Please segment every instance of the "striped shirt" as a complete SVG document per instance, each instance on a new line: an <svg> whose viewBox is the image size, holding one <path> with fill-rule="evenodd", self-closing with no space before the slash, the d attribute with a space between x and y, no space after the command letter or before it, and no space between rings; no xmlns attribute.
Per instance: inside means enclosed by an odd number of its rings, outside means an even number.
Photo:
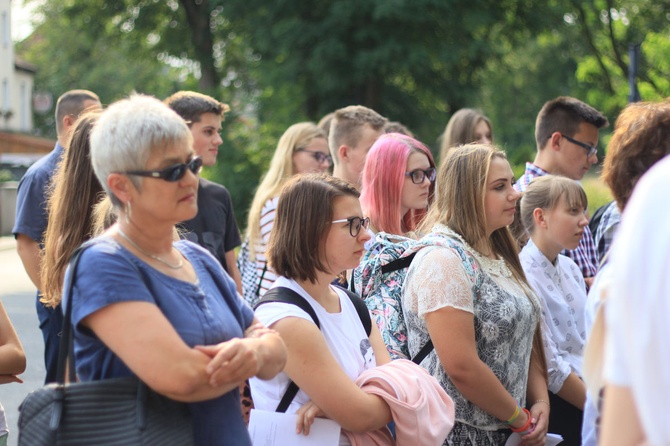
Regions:
<svg viewBox="0 0 670 446"><path fill-rule="evenodd" d="M267 265L266 250L272 228L274 223L278 201L279 197L274 197L266 201L261 211L260 224L260 239L256 241L255 246L256 265L259 279L261 281L259 295L260 299L272 285L277 278L273 270Z"/></svg>

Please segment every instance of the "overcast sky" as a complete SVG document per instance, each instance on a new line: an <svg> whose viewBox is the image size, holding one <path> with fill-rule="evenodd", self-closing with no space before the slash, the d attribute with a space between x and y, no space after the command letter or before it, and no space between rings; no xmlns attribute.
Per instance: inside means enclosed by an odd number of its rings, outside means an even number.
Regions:
<svg viewBox="0 0 670 446"><path fill-rule="evenodd" d="M12 29L12 39L15 41L20 41L27 37L31 33L32 29L31 21L32 11L35 6L36 1L30 1L28 5L25 5L25 0L10 0L12 21L11 25Z"/></svg>

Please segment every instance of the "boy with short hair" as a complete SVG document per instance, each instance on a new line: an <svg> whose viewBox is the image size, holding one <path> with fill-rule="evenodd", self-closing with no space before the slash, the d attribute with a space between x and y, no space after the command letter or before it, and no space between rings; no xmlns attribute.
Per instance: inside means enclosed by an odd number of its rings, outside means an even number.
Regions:
<svg viewBox="0 0 670 446"><path fill-rule="evenodd" d="M343 108L336 111L330 123L329 146L333 161L333 175L349 182L360 189L361 185L361 175L367 154L377 138L383 134L387 119L383 117L373 110L363 106L358 105Z"/></svg>
<svg viewBox="0 0 670 446"><path fill-rule="evenodd" d="M198 214L193 219L179 224L185 231L185 238L202 246L213 254L235 282L239 293L242 293L241 277L236 263L235 250L241 243L229 191L222 185L200 178L198 189ZM220 132L225 113L231 109L228 105L206 95L190 91L179 91L163 101L185 120L191 131L193 138L193 148L197 156L201 157L205 166L213 166L216 162L219 146L223 143Z"/></svg>
<svg viewBox="0 0 670 446"><path fill-rule="evenodd" d="M602 113L576 98L562 96L545 103L537 116L535 132L537 147L537 153L533 163L527 162L525 173L519 178L514 186L518 191L523 192L533 178L549 174L562 175L577 181L581 180L594 163L598 163L597 150L599 129L608 126L608 120ZM587 225L577 249L563 252L577 263L588 286L590 286L596 273L599 260L593 237Z"/></svg>

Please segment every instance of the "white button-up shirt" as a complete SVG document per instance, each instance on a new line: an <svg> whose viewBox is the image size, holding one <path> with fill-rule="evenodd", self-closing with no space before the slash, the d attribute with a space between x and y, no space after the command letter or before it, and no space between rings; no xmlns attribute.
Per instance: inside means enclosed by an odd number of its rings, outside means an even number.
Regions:
<svg viewBox="0 0 670 446"><path fill-rule="evenodd" d="M538 296L543 306L543 336L549 376L549 390L556 394L560 389L572 370L581 378L583 350L585 343L585 333L584 310L587 295L585 283L580 270L572 259L559 254L554 265L530 239L520 254L521 264L531 286Z"/></svg>

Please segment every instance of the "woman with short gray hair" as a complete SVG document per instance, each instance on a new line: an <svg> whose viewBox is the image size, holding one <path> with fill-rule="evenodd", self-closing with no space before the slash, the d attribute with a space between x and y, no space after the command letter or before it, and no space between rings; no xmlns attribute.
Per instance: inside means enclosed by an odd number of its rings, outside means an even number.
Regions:
<svg viewBox="0 0 670 446"><path fill-rule="evenodd" d="M135 94L110 106L100 117L91 134L91 155L95 173L111 200L118 216L118 222L94 240L81 255L72 294L64 299L66 305L72 304L72 321L75 331L75 359L78 377L82 382L135 375L155 391L174 400L187 402L193 418L195 445L249 445L250 441L240 410L238 386L249 378L271 379L283 368L286 358L283 342L275 332L262 326L237 296L234 282L207 251L189 241L173 241L174 225L196 216L198 175L203 162L193 154L190 130L179 116L155 98Z"/></svg>

